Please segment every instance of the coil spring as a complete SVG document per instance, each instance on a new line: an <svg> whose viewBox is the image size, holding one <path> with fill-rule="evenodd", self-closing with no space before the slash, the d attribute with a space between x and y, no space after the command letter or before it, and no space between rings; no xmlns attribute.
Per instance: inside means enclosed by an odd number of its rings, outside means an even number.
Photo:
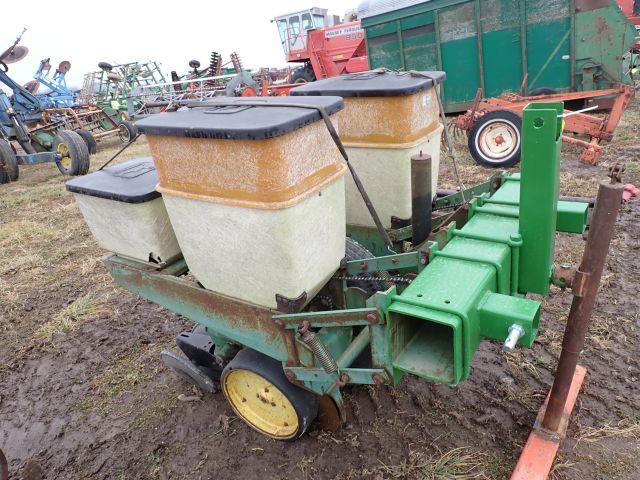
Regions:
<svg viewBox="0 0 640 480"><path fill-rule="evenodd" d="M331 374L338 371L338 366L335 360L327 348L316 334L308 329L308 326L304 325L300 330L301 338L304 343L309 347L322 366L326 373Z"/></svg>

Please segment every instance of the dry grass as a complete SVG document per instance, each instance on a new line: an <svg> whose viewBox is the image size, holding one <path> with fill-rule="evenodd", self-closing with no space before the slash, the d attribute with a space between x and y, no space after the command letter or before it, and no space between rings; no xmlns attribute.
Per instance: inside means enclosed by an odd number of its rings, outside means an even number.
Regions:
<svg viewBox="0 0 640 480"><path fill-rule="evenodd" d="M119 357L91 382L90 394L81 402L81 407L86 410L96 411L103 414L111 411L118 402L119 398L124 394L131 391L156 375L159 367L158 358L159 352L166 345L150 345L136 346L125 354ZM149 406L153 411L147 412L154 415L160 410L164 410L168 408L161 405Z"/></svg>
<svg viewBox="0 0 640 480"><path fill-rule="evenodd" d="M465 480L483 478L487 478L483 471L486 459L485 455L473 451L469 448L462 447L453 449L445 453L439 453L431 455L419 450L409 452L409 456L397 465L390 466L381 462L381 471L385 474L385 478L413 478L421 480Z"/></svg>
<svg viewBox="0 0 640 480"><path fill-rule="evenodd" d="M637 416L624 419L615 424L608 424L598 427L588 427L581 429L577 438L579 442L583 442L592 443L607 439L630 439L640 441L640 417Z"/></svg>
<svg viewBox="0 0 640 480"><path fill-rule="evenodd" d="M89 295L84 295L70 304L51 320L47 322L37 329L35 333L36 337L43 339L50 339L54 335L66 331L73 331L80 323L95 317L104 311L105 301L102 299L96 299Z"/></svg>
<svg viewBox="0 0 640 480"><path fill-rule="evenodd" d="M532 362L525 358L522 351L516 351L512 353L502 353L507 365L512 372L515 373L523 371L539 380L541 378L541 374L537 366Z"/></svg>

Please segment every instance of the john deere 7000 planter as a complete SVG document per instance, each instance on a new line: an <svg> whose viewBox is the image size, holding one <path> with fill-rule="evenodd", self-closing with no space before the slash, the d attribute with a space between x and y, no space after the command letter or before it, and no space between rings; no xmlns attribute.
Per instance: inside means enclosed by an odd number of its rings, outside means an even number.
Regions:
<svg viewBox="0 0 640 480"><path fill-rule="evenodd" d="M563 109L561 104L532 104L523 111L522 173L498 175L483 187L474 189L446 218L433 218L427 154L413 154L411 177L413 187L411 218L405 226L345 227L348 238L345 246L343 163L324 163L314 181L323 185L308 196L292 186L301 181L300 162L319 151L318 158L333 158L337 150L321 121L342 108L342 99L330 96L259 100L234 99L195 105L187 111L161 114L140 123L150 142L153 158L134 161L68 183L97 239L114 253L103 259L118 285L198 323L197 327L176 337L184 356L164 351L163 360L186 378L212 393L220 386L237 414L255 429L275 439L292 439L302 435L320 411L325 426L336 428L345 418L342 389L347 384L395 385L407 374L453 386L469 377L474 354L483 339L502 341L506 350L532 346L540 325L541 303L526 294L547 295L552 281L564 286L570 280L553 263L555 231L584 234L589 204L559 201L559 172ZM116 221L96 215L103 203L121 209L111 214L138 218L151 213L156 236L153 253L136 254L135 245L104 236L101 221L113 231ZM179 152L204 168L212 161L221 162L240 150L248 166L228 165L211 176L197 177L197 168L187 171L168 157ZM131 236L148 239L153 232L137 232L142 222L126 224ZM279 157L283 152L297 160L279 172ZM248 177L255 180L249 196L236 185ZM457 204L461 194L435 201L435 207ZM263 140L270 148L259 157L253 147ZM324 255L336 248L340 257L334 266ZM321 263L325 264L320 280L310 280ZM311 130L313 143L300 137ZM308 222L310 236L299 234ZM125 191L121 188L125 179L133 179ZM158 177L161 195L153 190ZM276 295L261 295L272 287ZM260 130L276 121L278 127ZM288 135L300 136L287 144ZM270 170L260 170L265 161Z"/></svg>

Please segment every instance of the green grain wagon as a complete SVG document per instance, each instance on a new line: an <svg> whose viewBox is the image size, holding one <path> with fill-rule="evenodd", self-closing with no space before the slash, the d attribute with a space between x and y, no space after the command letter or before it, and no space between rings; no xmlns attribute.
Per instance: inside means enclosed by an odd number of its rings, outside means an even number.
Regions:
<svg viewBox="0 0 640 480"><path fill-rule="evenodd" d="M525 94L595 90L609 88L618 83L632 84L628 74L624 72L622 58L634 42L636 31L613 0L371 0L360 5L359 12L366 35L370 67L409 70L443 70L447 72L447 84L442 87L447 112L466 110L481 87L485 97L497 96L505 92L519 92L524 88Z"/></svg>

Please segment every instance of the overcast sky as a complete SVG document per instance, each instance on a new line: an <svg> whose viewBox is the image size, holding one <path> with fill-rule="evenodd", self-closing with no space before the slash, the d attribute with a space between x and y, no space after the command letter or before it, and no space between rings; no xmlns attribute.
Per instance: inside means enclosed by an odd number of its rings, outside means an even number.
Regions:
<svg viewBox="0 0 640 480"><path fill-rule="evenodd" d="M187 0L162 1L158 0L44 1L38 0L3 0L0 4L2 23L0 30L0 50L7 48L25 26L27 30L21 43L29 48L29 53L24 60L10 66L10 76L22 85L32 78L41 60L48 57L54 70L61 60L70 60L72 67L67 76L67 85L80 87L85 73L97 70L98 62L122 63L155 60L162 63L162 71L166 76L173 69L180 74L187 73L189 60L196 59L205 67L212 51L220 51L226 63L231 52L237 50L246 68L286 66L275 24L269 22L275 16L315 6L328 8L330 13L342 16L347 9L357 7L358 0L353 3L335 0L317 0L317 4L291 0L250 1L244 0L209 1Z"/></svg>

